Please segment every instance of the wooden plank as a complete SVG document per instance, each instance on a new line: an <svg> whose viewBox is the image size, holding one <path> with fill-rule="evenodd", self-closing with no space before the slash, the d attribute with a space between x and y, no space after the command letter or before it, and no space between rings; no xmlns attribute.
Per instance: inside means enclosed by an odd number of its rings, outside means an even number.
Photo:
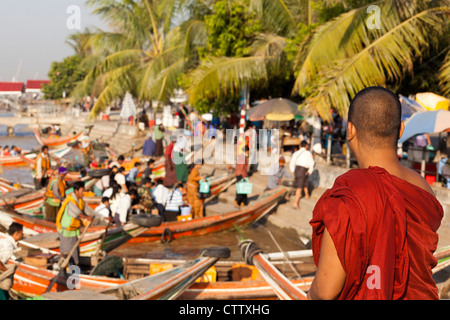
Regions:
<svg viewBox="0 0 450 320"><path fill-rule="evenodd" d="M62 292L49 292L41 295L44 299L53 300L120 300L116 296L103 294L93 291L85 289L81 290L69 290Z"/></svg>

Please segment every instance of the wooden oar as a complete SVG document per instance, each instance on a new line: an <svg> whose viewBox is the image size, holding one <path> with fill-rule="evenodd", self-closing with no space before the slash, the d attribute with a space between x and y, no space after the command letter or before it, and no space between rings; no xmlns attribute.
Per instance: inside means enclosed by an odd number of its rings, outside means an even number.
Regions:
<svg viewBox="0 0 450 320"><path fill-rule="evenodd" d="M108 224L105 229L105 231L96 249L96 251L94 255L91 257L96 257L97 261L99 259L97 258L101 250L103 244L106 238L107 234L110 225L109 221ZM90 273L91 275L95 269L93 268Z"/></svg>
<svg viewBox="0 0 450 320"><path fill-rule="evenodd" d="M86 225L81 235L78 239L76 243L71 250L67 257L60 262L58 262L58 267L59 265L60 269L57 275L52 280L46 290L46 292L50 292L50 291L56 282L58 278L59 277L64 273L67 266L70 260L70 259L77 248L80 244L92 221L90 220L89 220Z"/></svg>

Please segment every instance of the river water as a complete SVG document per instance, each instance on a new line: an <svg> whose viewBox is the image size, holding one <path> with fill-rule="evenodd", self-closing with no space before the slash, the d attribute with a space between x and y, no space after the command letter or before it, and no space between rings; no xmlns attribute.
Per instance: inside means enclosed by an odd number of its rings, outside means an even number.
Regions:
<svg viewBox="0 0 450 320"><path fill-rule="evenodd" d="M231 251L231 257L227 260L242 260L242 255L238 247L238 243L240 236L239 232L234 229L208 235L189 238L177 239L170 243L161 244L160 242L137 244L127 243L116 249L112 253L123 257L134 258L177 259L188 259L196 257L200 250L206 247L217 246L224 246L229 247ZM246 238L254 240L263 251L267 253L280 251L277 244L285 251L304 249L304 245L295 233L284 229L281 229L269 223L264 223L264 219L261 219L260 223L254 224L240 230ZM16 136L12 137L8 137L6 133L6 127L0 125L0 146L6 146L16 145L25 150L32 150L41 147L30 129L15 128ZM3 167L3 176L11 181L32 184L31 169L27 166L20 167ZM270 237L269 230L275 239L275 241Z"/></svg>
<svg viewBox="0 0 450 320"><path fill-rule="evenodd" d="M4 147L8 145L11 149L11 146L15 145L19 147L23 150L33 150L37 149L41 146L36 139L33 132L28 127L19 125L15 127L15 136L10 138L7 134L7 127L0 124L0 146ZM3 167L3 176L7 179L16 182L20 181L22 183L33 184L33 180L31 174L31 168L27 166L23 166L19 167Z"/></svg>

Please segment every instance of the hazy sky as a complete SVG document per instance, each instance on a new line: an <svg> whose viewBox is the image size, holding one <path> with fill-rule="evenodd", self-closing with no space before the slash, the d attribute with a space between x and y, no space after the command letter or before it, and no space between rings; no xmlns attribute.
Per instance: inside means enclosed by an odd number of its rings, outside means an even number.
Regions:
<svg viewBox="0 0 450 320"><path fill-rule="evenodd" d="M11 81L18 74L16 81L25 82L30 79L48 79L48 72L53 61L61 61L64 57L74 54L73 50L66 42L68 36L78 31L82 31L87 27L96 27L105 28L105 24L98 17L91 14L92 8L85 6L85 0L0 0L0 81ZM80 14L79 16L80 30L76 29L74 11L67 13L68 8L72 6L78 6ZM68 21L70 28L66 25Z"/></svg>

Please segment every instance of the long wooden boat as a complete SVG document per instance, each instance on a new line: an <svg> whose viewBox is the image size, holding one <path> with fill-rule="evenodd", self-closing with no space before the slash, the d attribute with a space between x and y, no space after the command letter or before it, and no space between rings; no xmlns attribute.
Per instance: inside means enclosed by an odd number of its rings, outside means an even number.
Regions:
<svg viewBox="0 0 450 320"><path fill-rule="evenodd" d="M55 223L48 221L6 210L0 210L0 222L6 228L13 222L21 223L24 227L24 232L27 236L27 242L46 249L50 249L59 252L59 240ZM108 228L105 239L100 249L102 251L108 252L148 229L150 227L145 227L132 223L128 223L119 227L116 226ZM106 230L105 226L93 226L88 228L87 232L83 238L80 247L80 252L81 256L89 257L98 251L98 247L101 242ZM159 217L155 217L154 224L159 225L160 221Z"/></svg>
<svg viewBox="0 0 450 320"><path fill-rule="evenodd" d="M69 136L56 138L43 138L38 129L37 128L33 128L34 133L37 140L41 145L45 145L49 147L49 149L57 149L65 147L69 143L73 142L77 140L83 135L83 131L73 136Z"/></svg>
<svg viewBox="0 0 450 320"><path fill-rule="evenodd" d="M202 278L185 290L179 298L181 300L223 300L276 299L278 298L271 286L262 278L258 270L253 266L247 264L243 261L232 261L227 259L218 261ZM316 272L316 268L312 258L311 250L300 250L281 253L269 253L264 255L278 270L291 280L294 285L307 292L313 279L312 275ZM123 269L122 273L126 279L137 279L142 278L160 270L174 267L186 262L185 260L162 259L136 258L123 258ZM295 269L295 272L290 269L285 261L281 261L287 256ZM301 274L303 278L299 279L297 274Z"/></svg>
<svg viewBox="0 0 450 320"><path fill-rule="evenodd" d="M255 266L260 272L262 276L270 285L280 300L306 300L307 298L306 293L300 289L290 280L285 276L273 265L256 245L252 240L242 240L239 245L243 253L244 259L250 264Z"/></svg>
<svg viewBox="0 0 450 320"><path fill-rule="evenodd" d="M65 179L65 181L70 182L76 181L83 180L83 179L80 174L80 172L76 172L70 171L66 174ZM30 167L34 167L35 163L35 160L33 159L28 158L22 155L22 159L27 162L27 163ZM57 170L51 169L50 168L47 172L48 176L51 176L52 174L57 173ZM56 160L60 161L62 160L55 156L52 157ZM86 176L88 177L84 177L84 179L90 179L93 177Z"/></svg>
<svg viewBox="0 0 450 320"><path fill-rule="evenodd" d="M217 255L217 248L212 253L208 253L208 249L202 252L199 257L182 265L167 271L133 281L106 277L91 276L80 274L78 278L79 288L71 288L71 282L63 277L58 278L55 286L47 293L45 292L52 279L58 275L56 271L47 270L23 264L18 264L15 273L12 291L21 297L31 297L40 296L45 299L56 300L87 300L91 299L100 300L150 300L154 299L169 300L175 299L199 277L222 257L229 256L229 248L222 248L221 253Z"/></svg>
<svg viewBox="0 0 450 320"><path fill-rule="evenodd" d="M158 227L152 228L143 233L139 236L130 240L131 243L139 243L146 242L163 241L168 237L169 241L175 239L203 235L221 231L232 228L236 225L246 225L251 223L260 217L272 211L285 196L288 190L284 188L279 188L272 191L266 192L258 196L258 199L254 201L254 204L250 205L246 208L226 213L218 214L186 221L176 221L164 222Z"/></svg>
<svg viewBox="0 0 450 320"><path fill-rule="evenodd" d="M31 160L35 159L36 156L38 151L34 151L36 152L23 152L19 155L13 156L4 156L0 157L0 165L9 167L16 166L25 166L30 163ZM67 154L71 149L71 147L61 148L63 149L52 150L51 149L50 154L60 158Z"/></svg>
<svg viewBox="0 0 450 320"><path fill-rule="evenodd" d="M18 187L14 186L14 184L10 181L2 177L0 177L0 195L3 195L14 190L18 190Z"/></svg>
<svg viewBox="0 0 450 320"><path fill-rule="evenodd" d="M274 300L278 298L273 289L267 281L225 281L223 282L201 282L193 284L181 294L178 300L255 300L259 299L270 300ZM298 279L291 280L294 286L303 291L308 291L313 281L314 277L309 276L307 277L303 277L302 280Z"/></svg>
<svg viewBox="0 0 450 320"><path fill-rule="evenodd" d="M20 213L28 214L35 217L42 218L43 216L43 210L45 198L46 189L40 189L42 190L33 191L18 197L14 194L19 190L12 190L8 193L2 194L0 201L0 207L6 208L10 210L16 211ZM85 196L84 200L91 208L95 209L99 205L101 201L101 197L89 196ZM86 177L81 179L88 186L94 183L95 181L89 177ZM8 195L11 194L11 197Z"/></svg>
<svg viewBox="0 0 450 320"><path fill-rule="evenodd" d="M58 277L56 283L53 287L50 292L56 292L68 290L70 289L67 280L63 276L59 276L57 271L44 269L22 263L18 263L14 274L12 292L20 298L28 298L35 297L44 293L54 277ZM80 274L77 279L81 288L87 288L91 290L103 290L107 288L116 286L128 282L127 280L118 278L95 276Z"/></svg>

